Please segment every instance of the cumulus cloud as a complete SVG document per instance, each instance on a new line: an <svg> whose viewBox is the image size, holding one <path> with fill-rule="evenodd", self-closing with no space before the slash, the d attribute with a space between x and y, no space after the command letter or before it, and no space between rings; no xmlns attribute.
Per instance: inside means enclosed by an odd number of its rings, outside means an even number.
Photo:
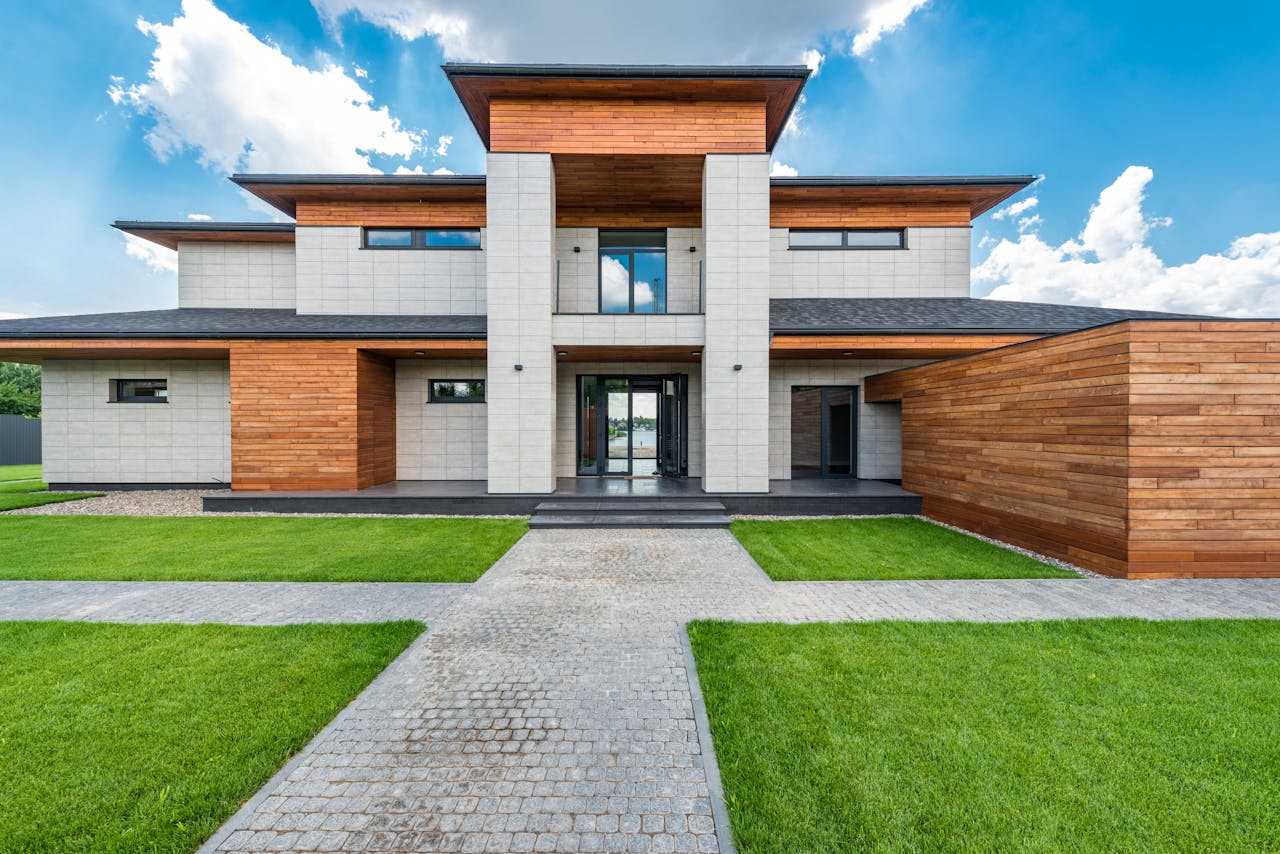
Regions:
<svg viewBox="0 0 1280 854"><path fill-rule="evenodd" d="M990 298L1234 316L1280 316L1280 232L1262 233L1236 238L1224 252L1203 255L1185 264L1168 266L1146 242L1152 228L1171 225L1170 219L1150 217L1143 210L1146 188L1155 175L1147 166L1131 166L1099 195L1079 236L1054 247L1033 234L1022 234L1017 241L1001 240L971 273L974 284L994 283Z"/></svg>
<svg viewBox="0 0 1280 854"><path fill-rule="evenodd" d="M141 261L154 270L169 273L176 273L178 269L178 259L177 252L150 242L131 234L124 234L126 255Z"/></svg>
<svg viewBox="0 0 1280 854"><path fill-rule="evenodd" d="M139 30L156 41L146 81L131 84L114 77L108 93L112 100L154 120L146 140L161 161L188 150L195 150L204 165L220 171L288 172L295 171L372 172L371 155L409 157L420 145L420 135L403 128L386 107L374 108L373 97L339 66L330 64L316 71L294 62L277 47L254 36L246 26L228 17L208 0L183 0L180 14L169 24L138 21Z"/></svg>
<svg viewBox="0 0 1280 854"><path fill-rule="evenodd" d="M802 56L806 64L822 56L814 42L834 45L857 56L866 56L880 39L899 28L928 0L819 0L785 5L767 0L710 0L700 3L664 0L649 3L640 15L619 14L616 3L512 3L507 0L312 0L313 6L330 27L336 27L345 15L355 14L406 39L431 38L438 43L447 59L514 62L661 63L790 63Z"/></svg>
<svg viewBox="0 0 1280 854"><path fill-rule="evenodd" d="M454 141L454 137L450 135L439 135L437 143L432 152L437 156L442 157L447 156L449 148Z"/></svg>
<svg viewBox="0 0 1280 854"><path fill-rule="evenodd" d="M1008 205L994 212L991 217L995 220L1011 219L1018 216L1038 206L1039 200L1036 196L1031 196Z"/></svg>
<svg viewBox="0 0 1280 854"><path fill-rule="evenodd" d="M790 165L775 160L771 162L770 175L780 177L794 177L798 175L798 170Z"/></svg>
<svg viewBox="0 0 1280 854"><path fill-rule="evenodd" d="M0 320L7 320L24 319L30 315L8 312L0 312Z"/></svg>
<svg viewBox="0 0 1280 854"><path fill-rule="evenodd" d="M193 221L211 221L213 216L204 213L187 213L187 219Z"/></svg>
<svg viewBox="0 0 1280 854"><path fill-rule="evenodd" d="M450 175L457 174L453 171L445 167L439 167L433 170L431 174L436 175Z"/></svg>
<svg viewBox="0 0 1280 854"><path fill-rule="evenodd" d="M816 49L808 49L802 52L801 59L804 64L809 67L812 73L815 78L820 72L821 66L825 58L824 54Z"/></svg>

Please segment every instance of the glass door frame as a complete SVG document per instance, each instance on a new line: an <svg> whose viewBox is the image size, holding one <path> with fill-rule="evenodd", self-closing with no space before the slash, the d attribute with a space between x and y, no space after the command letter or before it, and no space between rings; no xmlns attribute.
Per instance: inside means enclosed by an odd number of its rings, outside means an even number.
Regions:
<svg viewBox="0 0 1280 854"><path fill-rule="evenodd" d="M658 397L656 434L658 475L665 477L686 477L688 469L688 435L687 374L577 374L575 378L575 471L578 476L623 477L634 477L634 455L632 429L633 395L637 393L655 393ZM627 472L609 472L608 467L608 392L605 387L610 379L627 381L627 409L626 418L628 425ZM591 467L583 467L583 422L584 418L583 395L584 381L588 378L594 378L595 420L595 446L597 451ZM668 381L673 381L676 394L674 424L667 424L663 414L663 401ZM671 440L676 446L677 471L669 471L663 456L663 435L669 431L675 431ZM637 390L636 384L644 386Z"/></svg>
<svg viewBox="0 0 1280 854"><path fill-rule="evenodd" d="M858 479L859 408L861 400L861 388L855 385L795 385L788 391L792 396L798 389L819 391L819 465L817 473L797 475L794 468L794 457L791 461L791 479L833 478L844 479ZM831 453L830 392L848 392L850 396L849 457L849 469L848 473L831 471ZM788 415L791 420L791 440L794 449L795 436L794 415Z"/></svg>

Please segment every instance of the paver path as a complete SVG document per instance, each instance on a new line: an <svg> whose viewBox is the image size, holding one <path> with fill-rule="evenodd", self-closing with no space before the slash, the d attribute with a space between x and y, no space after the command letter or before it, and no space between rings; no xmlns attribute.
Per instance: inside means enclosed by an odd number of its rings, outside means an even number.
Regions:
<svg viewBox="0 0 1280 854"><path fill-rule="evenodd" d="M1209 617L1280 616L1280 580L1117 582L1096 579L772 584L726 531L533 531L475 585L76 583L0 582L0 618L281 622L419 617L431 628L213 839L209 850L584 851L718 851L710 785L695 716L681 626L699 617L784 621L892 619L1007 620L1086 616Z"/></svg>

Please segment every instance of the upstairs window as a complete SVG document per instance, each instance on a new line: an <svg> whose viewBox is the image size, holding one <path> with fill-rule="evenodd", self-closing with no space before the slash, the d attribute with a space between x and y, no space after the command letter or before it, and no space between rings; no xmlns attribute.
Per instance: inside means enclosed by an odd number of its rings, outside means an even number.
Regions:
<svg viewBox="0 0 1280 854"><path fill-rule="evenodd" d="M789 249L906 249L905 229L872 229L796 230L789 230Z"/></svg>
<svg viewBox="0 0 1280 854"><path fill-rule="evenodd" d="M599 235L599 255L600 313L665 313L667 303L666 280L666 230L642 231L635 230L621 231L600 230Z"/></svg>
<svg viewBox="0 0 1280 854"><path fill-rule="evenodd" d="M435 229L376 228L365 228L363 247L367 249L468 249L477 250L481 248L480 228Z"/></svg>
<svg viewBox="0 0 1280 854"><path fill-rule="evenodd" d="M116 379L111 381L110 390L110 401L118 403L168 403L167 379Z"/></svg>
<svg viewBox="0 0 1280 854"><path fill-rule="evenodd" d="M485 380L429 380L429 403L485 403Z"/></svg>

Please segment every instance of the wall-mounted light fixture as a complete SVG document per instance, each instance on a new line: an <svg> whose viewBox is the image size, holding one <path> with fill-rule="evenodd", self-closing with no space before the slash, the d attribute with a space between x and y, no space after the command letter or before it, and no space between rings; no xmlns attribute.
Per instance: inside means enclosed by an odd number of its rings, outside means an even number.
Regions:
<svg viewBox="0 0 1280 854"><path fill-rule="evenodd" d="M690 246L688 251L691 253L696 253L698 247L694 246Z"/></svg>
<svg viewBox="0 0 1280 854"><path fill-rule="evenodd" d="M523 371L524 367L522 364L518 363L514 365L514 370L518 372Z"/></svg>
<svg viewBox="0 0 1280 854"><path fill-rule="evenodd" d="M733 369L735 372L739 372L743 370L743 365L739 363L739 364L734 364Z"/></svg>
<svg viewBox="0 0 1280 854"><path fill-rule="evenodd" d="M582 251L581 250L580 246L574 246L573 248L573 252L575 253L579 253Z"/></svg>

